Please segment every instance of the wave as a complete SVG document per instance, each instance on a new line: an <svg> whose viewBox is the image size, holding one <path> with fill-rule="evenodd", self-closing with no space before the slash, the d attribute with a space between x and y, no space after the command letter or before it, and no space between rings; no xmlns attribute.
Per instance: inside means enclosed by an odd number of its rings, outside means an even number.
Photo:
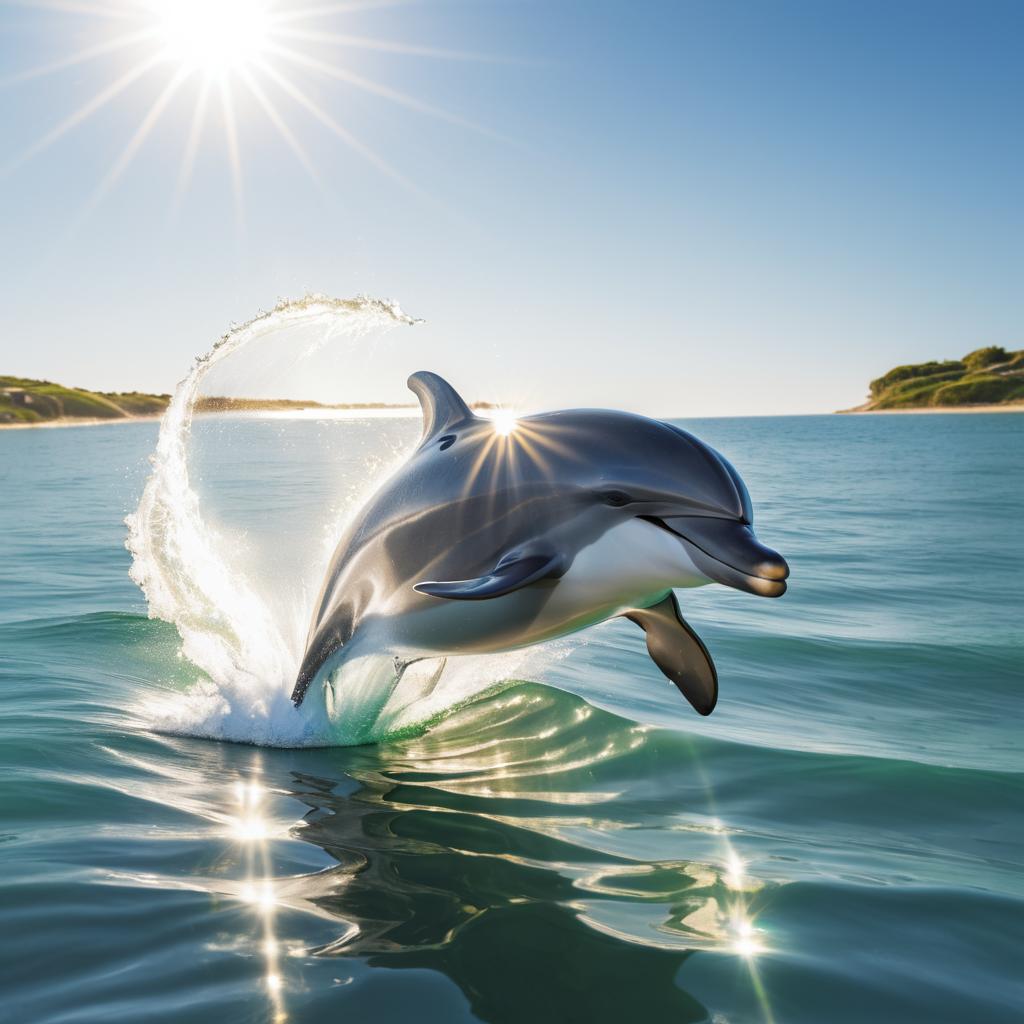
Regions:
<svg viewBox="0 0 1024 1024"><path fill-rule="evenodd" d="M619 997L642 998L650 1019L669 1019L717 971L765 971L777 996L800 989L779 975L801 964L801 982L874 987L873 997L912 986L949 986L948 997L978 1001L1012 971L1007 937L1019 931L1020 898L1011 827L1017 787L994 773L963 773L968 794L951 773L934 767L752 747L640 725L551 687L521 682L492 690L440 716L428 732L373 747L274 754L139 734L106 735L86 765L39 763L20 815L45 806L39 827L75 823L83 808L105 817L104 848L69 855L68 883L105 887L115 898L97 897L106 923L119 890L148 913L167 913L167 893L197 893L229 906L252 906L258 916L220 914L212 941L263 965L264 974L356 971L356 964L399 969L425 967L454 981L488 1021L521 1020L523 978L542 979L548 992L561 992L550 967L588 982L576 996L595 1019L621 1019ZM906 922L919 922L911 936L939 957L906 958ZM693 978L678 973L696 952L713 955ZM195 842L208 842L219 854L195 863ZM182 914L209 914L205 902L177 904ZM300 982L283 991L298 1003L306 987ZM616 980L595 996L592 978ZM166 852L182 839L180 859ZM762 1019L746 1011L731 1019ZM160 894L150 902L138 890Z"/></svg>
<svg viewBox="0 0 1024 1024"><path fill-rule="evenodd" d="M441 716L428 732L375 747L267 752L112 728L62 736L76 757L26 756L15 745L24 785L4 810L19 834L4 853L20 872L5 905L5 921L25 933L18 952L40 962L69 935L86 960L40 983L38 971L20 970L8 986L19 1019L94 1019L145 999L168 1001L170 1015L230 1016L245 998L248 1015L319 1019L342 1006L341 984L366 997L349 1016L405 1019L385 998L394 988L430 1000L434 1019L463 1019L467 1001L476 1019L498 1022L564 1020L864 1020L880 1005L886 1020L1007 1020L1021 927L1016 790L993 774L975 773L970 796L934 767L750 747L639 725L551 687L522 683L493 690ZM420 975L447 982L463 1001L448 1014L414 986ZM217 968L198 994L180 972L198 959ZM92 616L80 626L117 630L115 617ZM140 619L123 627L170 631ZM192 1003L181 1009L174 1001L184 989ZM407 972L376 979L380 967ZM60 634L68 623L39 626Z"/></svg>

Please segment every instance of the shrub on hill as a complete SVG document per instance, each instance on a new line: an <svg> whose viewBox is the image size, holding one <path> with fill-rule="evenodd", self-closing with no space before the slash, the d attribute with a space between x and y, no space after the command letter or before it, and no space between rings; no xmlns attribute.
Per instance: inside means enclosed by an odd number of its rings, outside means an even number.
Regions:
<svg viewBox="0 0 1024 1024"><path fill-rule="evenodd" d="M1011 357L1002 346L989 346L974 350L963 357L962 361L969 371L979 371L989 366L1007 362Z"/></svg>
<svg viewBox="0 0 1024 1024"><path fill-rule="evenodd" d="M959 359L939 362L935 361L921 364L910 364L897 367L870 383L870 389L871 395L876 398L892 386L908 379L933 376L937 374L944 374L956 371L963 372L966 367Z"/></svg>
<svg viewBox="0 0 1024 1024"><path fill-rule="evenodd" d="M932 405L951 406L969 404L1000 403L1024 398L1024 378L1017 376L1006 376L990 374L978 374L940 386L933 395Z"/></svg>
<svg viewBox="0 0 1024 1024"><path fill-rule="evenodd" d="M170 395L156 395L134 392L127 393L100 393L103 398L107 399L131 415L149 415L161 413L165 410L170 399Z"/></svg>
<svg viewBox="0 0 1024 1024"><path fill-rule="evenodd" d="M899 366L870 383L871 399L868 408L880 409L972 405L1024 401L1024 350L1008 351L1000 346L988 346L971 351L960 360L937 361Z"/></svg>

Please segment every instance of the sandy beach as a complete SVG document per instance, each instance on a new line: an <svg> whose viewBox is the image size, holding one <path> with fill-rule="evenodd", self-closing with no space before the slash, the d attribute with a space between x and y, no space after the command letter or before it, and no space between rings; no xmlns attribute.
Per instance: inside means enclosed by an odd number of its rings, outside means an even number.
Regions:
<svg viewBox="0 0 1024 1024"><path fill-rule="evenodd" d="M412 407L398 406L393 407L337 408L318 406L292 408L285 410L276 409L256 410L250 409L226 411L193 411L193 418L231 417L297 419L369 419L419 416L418 410ZM119 424L158 420L163 416L163 412L119 418L82 418L66 417L28 423L0 423L0 429L62 428Z"/></svg>
<svg viewBox="0 0 1024 1024"><path fill-rule="evenodd" d="M956 414L977 413L1003 413L1024 412L1024 402L969 405L945 407L924 407L889 409L876 409L856 408L845 410L838 410L836 414L845 415L876 415L935 414L952 413Z"/></svg>
<svg viewBox="0 0 1024 1024"><path fill-rule="evenodd" d="M160 413L117 418L85 418L65 417L36 422L0 423L0 429L66 428L71 427L122 424L151 420L159 420L164 414Z"/></svg>

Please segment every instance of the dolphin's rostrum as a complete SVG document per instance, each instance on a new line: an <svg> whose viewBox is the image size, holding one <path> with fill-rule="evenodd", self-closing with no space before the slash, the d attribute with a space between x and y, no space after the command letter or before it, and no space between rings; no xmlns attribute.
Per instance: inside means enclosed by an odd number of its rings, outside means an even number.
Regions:
<svg viewBox="0 0 1024 1024"><path fill-rule="evenodd" d="M708 651L681 615L673 590L716 582L766 597L783 595L789 569L781 556L758 542L753 532L751 500L737 472L725 458L684 430L660 421L616 411L568 410L522 418L509 430L474 414L449 383L431 372L418 372L407 382L421 402L425 426L417 451L368 503L337 546L318 600L292 699L299 706L313 682L322 683L329 697L346 686L346 663L370 654L393 658L395 684L408 664L422 659L507 651L564 635L622 614L644 630L651 658L700 714L714 710L718 689L717 673Z"/></svg>

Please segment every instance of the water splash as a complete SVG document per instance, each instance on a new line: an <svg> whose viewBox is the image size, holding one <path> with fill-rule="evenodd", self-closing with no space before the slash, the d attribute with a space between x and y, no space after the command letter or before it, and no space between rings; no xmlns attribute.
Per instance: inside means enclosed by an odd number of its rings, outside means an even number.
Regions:
<svg viewBox="0 0 1024 1024"><path fill-rule="evenodd" d="M134 712L150 728L161 732L276 746L303 746L363 743L416 732L485 690L540 666L570 648L564 643L496 656L458 658L449 662L438 682L435 660L414 665L392 694L392 659L380 658L379 672L369 671L341 688L345 703L332 714L317 700L307 700L298 711L289 698L303 650L313 595L343 524L337 520L326 525L323 565L308 567L315 579L305 580L301 566L287 586L247 568L243 539L210 522L189 476L189 454L194 407L205 378L220 361L262 338L289 327L315 328L317 341L302 352L303 356L329 341L351 341L373 331L418 323L393 303L365 297L343 300L314 295L285 302L226 333L207 354L197 357L187 377L179 385L162 420L151 474L136 512L126 519L129 533L126 544L133 557L131 576L147 596L150 617L174 623L181 638L181 656L201 671L187 690L148 694ZM368 469L367 495L395 465L385 458ZM343 519L362 503L355 498L342 513Z"/></svg>
<svg viewBox="0 0 1024 1024"><path fill-rule="evenodd" d="M146 716L157 729L269 744L295 745L329 741L322 724L297 714L287 697L300 655L301 634L272 610L258 579L248 578L231 556L236 546L230 536L210 526L189 476L188 456L194 407L204 379L220 361L270 334L295 325L317 328L319 344L339 338L353 339L373 330L417 323L394 303L366 297L340 300L312 294L296 301L281 301L275 308L229 330L208 352L196 358L189 373L178 386L162 420L151 474L137 509L126 521L129 533L126 544L133 557L131 576L147 596L150 615L174 623L182 639L182 655L206 674L185 696L147 702ZM305 609L291 619L300 620Z"/></svg>

